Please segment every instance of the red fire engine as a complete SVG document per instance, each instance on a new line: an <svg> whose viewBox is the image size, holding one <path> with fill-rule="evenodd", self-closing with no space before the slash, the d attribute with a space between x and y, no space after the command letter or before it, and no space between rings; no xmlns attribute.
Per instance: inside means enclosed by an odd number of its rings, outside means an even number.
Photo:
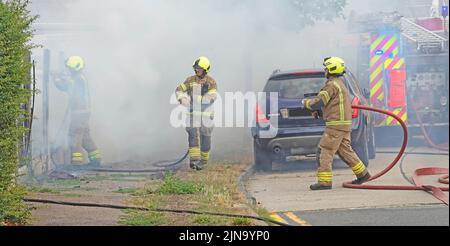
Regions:
<svg viewBox="0 0 450 246"><path fill-rule="evenodd" d="M370 91L370 100L373 106L391 111L401 117L408 125L413 135L424 135L423 129L427 129L427 134L434 135L435 139L440 142L448 140L449 114L449 53L447 24L444 18L407 18L396 12L391 13L377 13L360 16L352 16L351 23L352 31L360 33L360 45L358 57L358 74L360 81L367 81L367 87ZM384 136L376 138L382 141L389 132L394 132L399 124L393 118L376 115L374 120L377 134Z"/></svg>

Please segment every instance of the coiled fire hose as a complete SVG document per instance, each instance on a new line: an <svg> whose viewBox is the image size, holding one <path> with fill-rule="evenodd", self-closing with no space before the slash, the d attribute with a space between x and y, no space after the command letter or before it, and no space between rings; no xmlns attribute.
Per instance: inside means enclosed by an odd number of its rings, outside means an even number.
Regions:
<svg viewBox="0 0 450 246"><path fill-rule="evenodd" d="M449 191L449 187L437 187L423 184L420 180L420 176L439 175L445 175L438 179L440 183L449 184L449 169L447 168L429 167L431 168L422 168L415 170L413 177L414 186L386 185L372 185L366 184L358 185L354 184L350 181L344 182L343 186L346 188L357 189L388 190L422 190L430 193L448 206L449 204L449 200L444 191ZM408 144L408 130L404 121L399 117L393 113L388 111L364 106L359 106L353 105L354 109L364 110L384 114L393 117L400 123L404 133L402 146L398 154L392 163L379 173L371 177L369 181L373 181L383 176L395 167L404 154Z"/></svg>

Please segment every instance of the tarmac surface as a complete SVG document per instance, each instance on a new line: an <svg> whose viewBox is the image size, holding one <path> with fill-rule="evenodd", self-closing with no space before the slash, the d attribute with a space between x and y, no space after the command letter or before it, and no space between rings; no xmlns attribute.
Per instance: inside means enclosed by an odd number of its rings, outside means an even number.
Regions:
<svg viewBox="0 0 450 246"><path fill-rule="evenodd" d="M305 158L304 160L292 162L274 164L274 171L269 173L256 173L250 177L246 185L246 189L256 202L272 212L273 218L283 220L294 225L427 225L449 225L449 219L448 207L428 193L423 191L356 190L343 188L341 183L355 179L351 170L341 161L336 159L334 165L334 181L333 190L321 191L309 191L309 185L316 182L316 163L314 158ZM411 185L405 178L410 178L416 168L431 167L449 168L449 154L432 149L421 147L409 148L408 151L415 152L433 153L435 155L414 154L406 155L401 163L394 167L391 171L381 178L369 183L384 185ZM376 159L370 161L369 169L372 174L380 172L395 158L395 154L384 154L378 153ZM424 184L443 186L437 182L440 176L432 176L422 178ZM394 148L379 148L378 151L399 151Z"/></svg>

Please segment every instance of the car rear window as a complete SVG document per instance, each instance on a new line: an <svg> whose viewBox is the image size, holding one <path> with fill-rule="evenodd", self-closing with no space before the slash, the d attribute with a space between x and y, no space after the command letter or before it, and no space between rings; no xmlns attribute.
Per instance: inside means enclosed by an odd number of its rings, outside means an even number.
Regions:
<svg viewBox="0 0 450 246"><path fill-rule="evenodd" d="M278 92L280 98L287 99L304 99L305 95L312 94L317 94L323 87L326 79L323 77L316 76L314 77L310 77L294 78L279 80L269 80L265 90L267 92Z"/></svg>

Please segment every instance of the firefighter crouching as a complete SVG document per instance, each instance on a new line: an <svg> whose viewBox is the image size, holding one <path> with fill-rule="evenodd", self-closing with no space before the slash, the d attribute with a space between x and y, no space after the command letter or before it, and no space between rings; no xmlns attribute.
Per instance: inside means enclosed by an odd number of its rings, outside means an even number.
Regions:
<svg viewBox="0 0 450 246"><path fill-rule="evenodd" d="M215 80L208 75L211 67L210 61L205 57L201 57L195 61L193 67L196 75L187 78L185 82L178 86L176 90L177 99L181 104L189 109L188 111L187 124L186 130L188 134L189 147L190 167L195 170L203 170L207 164L210 158L211 142L211 137L214 126L213 124L214 116L213 104L217 97L217 84Z"/></svg>
<svg viewBox="0 0 450 246"><path fill-rule="evenodd" d="M318 95L314 98L301 100L304 107L314 112L313 115L317 115L317 111L322 109L323 113L323 117L326 123L326 128L319 145L317 156L317 160L319 168L317 173L318 183L309 186L311 190L324 190L331 189L333 180L332 165L334 157L337 154L346 164L350 166L357 177L358 178L351 183L356 184L361 184L368 181L371 177L365 165L356 154L352 148L351 143L352 119L352 108L348 90L344 84L342 77L345 73L346 69L345 62L341 58L335 57L325 58L324 64L327 80L325 85Z"/></svg>

